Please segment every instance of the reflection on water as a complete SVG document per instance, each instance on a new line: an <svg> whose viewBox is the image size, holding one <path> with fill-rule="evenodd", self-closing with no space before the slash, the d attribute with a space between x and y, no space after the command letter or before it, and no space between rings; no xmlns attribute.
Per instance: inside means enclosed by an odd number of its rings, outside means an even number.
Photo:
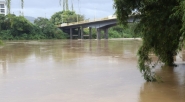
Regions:
<svg viewBox="0 0 185 102"><path fill-rule="evenodd" d="M178 68L168 68L158 69L157 73L163 77L164 83L146 83L143 79L137 67L137 59L136 54L141 42L137 40L66 40L64 41L56 40L44 41L28 41L6 42L6 45L0 48L0 102L161 102L183 102L185 93L185 73L184 64L180 62Z"/></svg>
<svg viewBox="0 0 185 102"><path fill-rule="evenodd" d="M184 102L185 100L185 69L183 64L179 64L178 67L174 68L166 67L161 68L163 69L158 69L157 74L161 76L162 76L162 79L166 82L162 83L145 83L141 89L140 96L140 102L148 102L150 99L150 102Z"/></svg>

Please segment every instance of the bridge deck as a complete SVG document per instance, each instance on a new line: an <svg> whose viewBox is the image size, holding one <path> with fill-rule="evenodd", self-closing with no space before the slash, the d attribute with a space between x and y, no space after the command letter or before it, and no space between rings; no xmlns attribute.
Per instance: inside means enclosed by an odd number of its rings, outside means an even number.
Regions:
<svg viewBox="0 0 185 102"><path fill-rule="evenodd" d="M70 39L73 39L73 37L77 37L82 39L86 36L89 36L90 40L92 37L92 28L95 28L96 30L97 35L97 39L101 39L102 38L101 31L105 32L104 33L103 35L105 39L108 39L108 30L109 28L118 24L117 17L115 16L110 16L102 19L88 20L80 21L80 22L64 23L60 25L57 26L66 33L70 35ZM129 16L129 18L125 21L129 23L136 21L135 20L135 16ZM89 28L89 35L84 35L83 33L83 29L85 28ZM73 30L74 32L76 28L78 33L79 34L73 34Z"/></svg>
<svg viewBox="0 0 185 102"><path fill-rule="evenodd" d="M67 27L71 26L80 25L91 23L93 23L105 21L111 20L115 20L118 18L115 16L110 16L108 17L99 19L89 20L90 19L86 20L77 22L68 23L64 23L60 25L57 26L59 27Z"/></svg>

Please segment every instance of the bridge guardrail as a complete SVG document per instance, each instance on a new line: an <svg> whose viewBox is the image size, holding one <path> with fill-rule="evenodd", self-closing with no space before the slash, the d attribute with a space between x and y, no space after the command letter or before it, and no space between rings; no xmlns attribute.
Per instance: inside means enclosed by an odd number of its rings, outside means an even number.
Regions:
<svg viewBox="0 0 185 102"><path fill-rule="evenodd" d="M116 17L114 14L113 16L109 16L104 18L91 20L87 19L87 20L77 22L65 23L58 25L58 27L62 27L67 26L80 24L92 22L99 21L107 20L111 19L115 19Z"/></svg>

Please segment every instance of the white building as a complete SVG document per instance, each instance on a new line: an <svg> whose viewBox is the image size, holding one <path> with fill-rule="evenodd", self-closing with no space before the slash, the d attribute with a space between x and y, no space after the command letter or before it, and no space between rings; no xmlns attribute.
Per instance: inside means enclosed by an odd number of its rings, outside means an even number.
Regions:
<svg viewBox="0 0 185 102"><path fill-rule="evenodd" d="M4 0L0 0L0 14L2 14L6 15L7 13L6 5L6 1Z"/></svg>

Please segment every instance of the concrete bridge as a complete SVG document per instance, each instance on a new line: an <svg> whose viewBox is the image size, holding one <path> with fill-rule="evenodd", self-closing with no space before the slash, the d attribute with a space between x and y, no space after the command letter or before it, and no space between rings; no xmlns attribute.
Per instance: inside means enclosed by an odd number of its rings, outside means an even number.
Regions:
<svg viewBox="0 0 185 102"><path fill-rule="evenodd" d="M92 28L96 28L97 32L97 39L101 39L102 37L101 32L103 29L104 33L103 38L108 39L108 29L113 26L117 25L118 22L116 16L110 16L102 19L90 20L86 20L78 22L68 23L64 23L60 25L58 25L59 28L70 35L70 39L74 39L72 38L76 37L80 39L84 39L84 35L83 32L84 28L89 28L89 39L93 38L92 37ZM135 16L130 16L128 20L126 21L129 22L131 22L129 23L136 21ZM78 33L79 34L74 34L73 31L75 31L76 28Z"/></svg>

